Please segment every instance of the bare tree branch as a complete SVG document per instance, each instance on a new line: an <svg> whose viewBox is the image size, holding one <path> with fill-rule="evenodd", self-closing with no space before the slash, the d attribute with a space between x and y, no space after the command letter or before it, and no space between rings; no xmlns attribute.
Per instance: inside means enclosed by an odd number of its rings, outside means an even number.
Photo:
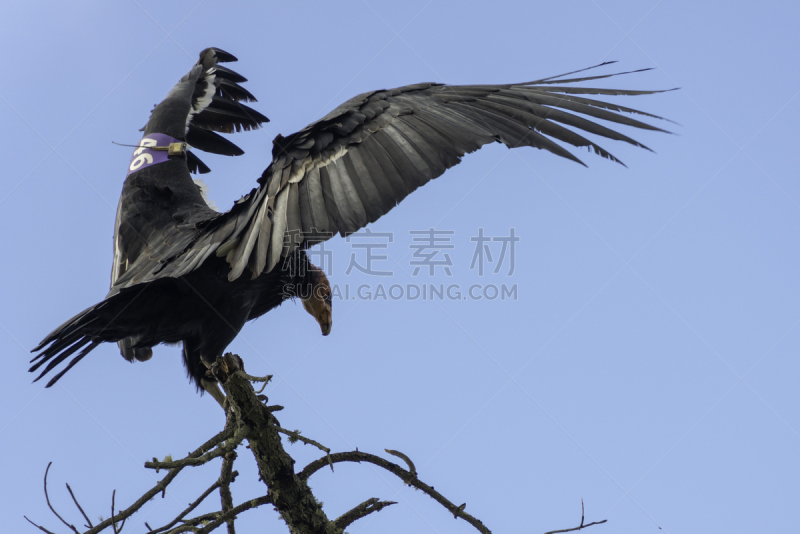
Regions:
<svg viewBox="0 0 800 534"><path fill-rule="evenodd" d="M170 530L164 531L164 534L175 534L181 532L185 532L189 531L196 532L199 525L206 524L216 519L222 512L213 512L205 514L186 520L180 520L183 524Z"/></svg>
<svg viewBox="0 0 800 534"><path fill-rule="evenodd" d="M197 532L197 534L207 534L216 528L229 518L234 518L239 514L245 511L272 502L268 496L264 496L247 501L222 514L216 519Z"/></svg>
<svg viewBox="0 0 800 534"><path fill-rule="evenodd" d="M116 525L117 521L115 519L115 495L116 491L115 488L112 492L111 516L111 524L113 528L115 534L119 534L124 527L126 519L122 519L122 523L118 529Z"/></svg>
<svg viewBox="0 0 800 534"><path fill-rule="evenodd" d="M442 505L456 517L462 518L483 534L491 534L490 530L479 520L464 511L466 503L459 506L455 505L430 486L421 481L412 473L393 463L372 454L355 451L354 452L334 453L330 455L330 459L333 463L344 462L354 462L359 463L363 461L376 465L396 475L408 485L416 488L427 494ZM328 458L321 458L310 463L297 476L306 480L313 474L327 464Z"/></svg>
<svg viewBox="0 0 800 534"><path fill-rule="evenodd" d="M26 516L23 516L28 522L42 531L48 534L56 534L52 532L53 531L48 530L41 526L35 523Z"/></svg>
<svg viewBox="0 0 800 534"><path fill-rule="evenodd" d="M217 480L207 489L192 503L171 522L163 527L155 529L150 529L150 534L159 534L167 531L183 519L187 515L193 511L199 504L215 490L220 487L220 480ZM148 528L150 528L148 524Z"/></svg>
<svg viewBox="0 0 800 534"><path fill-rule="evenodd" d="M76 527L66 522L56 511L51 504L48 493L47 486L47 478L49 470L53 462L49 462L44 476L44 491L46 499L47 504L50 509L55 516L65 525L71 529L76 534L80 534Z"/></svg>
<svg viewBox="0 0 800 534"><path fill-rule="evenodd" d="M66 487L70 495L72 498L74 503L85 519L87 523L85 528L92 528L92 523L77 500L69 484L67 482Z"/></svg>
<svg viewBox="0 0 800 534"><path fill-rule="evenodd" d="M273 375L267 375L263 377L258 377L242 372L244 377L251 382L263 382L263 386L255 394L261 394L264 390L273 377Z"/></svg>
<svg viewBox="0 0 800 534"><path fill-rule="evenodd" d="M588 524L584 524L584 520L585 516L584 511L584 504L583 499L581 499L582 511L581 521L579 526L567 529L559 530L555 530L546 532L545 534L556 534L577 531L595 525L602 524L608 522L605 520L594 522Z"/></svg>
<svg viewBox="0 0 800 534"><path fill-rule="evenodd" d="M326 453L329 460L329 464L332 472L334 469L333 464L330 460L330 449L322 445L316 441L305 437L301 435L299 430L291 431L278 427L278 432L282 433L288 436L291 444L299 440L304 443L312 445L316 447Z"/></svg>
<svg viewBox="0 0 800 534"><path fill-rule="evenodd" d="M408 464L410 474L415 478L417 477L417 472L415 466L409 457L403 453L399 451L387 449L384 449L387 453L400 458L404 460Z"/></svg>
<svg viewBox="0 0 800 534"><path fill-rule="evenodd" d="M374 512L377 512L387 506L397 504L396 502L388 501L380 501L376 498L370 498L351 510L342 515L334 521L334 522L339 529L343 530L353 522L366 516Z"/></svg>
<svg viewBox="0 0 800 534"><path fill-rule="evenodd" d="M151 461L145 463L145 467L158 470L163 469L171 469L188 466L195 466L202 465L217 457L222 456L232 451L246 438L249 431L248 427L241 427L236 429L232 438L212 451L196 458L190 456L179 460L167 461L160 462L155 458Z"/></svg>
<svg viewBox="0 0 800 534"><path fill-rule="evenodd" d="M233 502L230 485L234 478L233 469L233 464L237 456L237 452L233 451L224 456L221 470L220 481L220 495L222 511L224 513L230 511L233 507ZM227 521L228 534L235 534L234 518L232 518Z"/></svg>

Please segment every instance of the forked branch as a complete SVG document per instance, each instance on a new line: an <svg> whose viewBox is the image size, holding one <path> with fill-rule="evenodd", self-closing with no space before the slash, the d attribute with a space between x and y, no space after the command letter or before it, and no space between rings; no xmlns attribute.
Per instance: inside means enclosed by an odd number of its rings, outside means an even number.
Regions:
<svg viewBox="0 0 800 534"><path fill-rule="evenodd" d="M555 530L544 533L547 534L557 534L569 532L578 531L591 526L606 523L608 520L605 520L594 522L588 524L584 524L585 517L584 508L584 503L582 498L581 503L582 510L581 521L579 526L571 528L559 530Z"/></svg>
<svg viewBox="0 0 800 534"><path fill-rule="evenodd" d="M478 519L464 511L467 503L457 506L432 487L418 479L413 464L407 456L396 451L391 452L396 456L405 457L411 469L407 470L396 464L375 455L358 451L335 453L330 455L330 461L335 464L341 462L353 462L357 463L368 462L384 469L399 477L406 484L422 491L438 502L457 518L462 518L483 534L491 534L490 530ZM301 478L307 479L328 463L329 459L324 457L310 463L297 475Z"/></svg>

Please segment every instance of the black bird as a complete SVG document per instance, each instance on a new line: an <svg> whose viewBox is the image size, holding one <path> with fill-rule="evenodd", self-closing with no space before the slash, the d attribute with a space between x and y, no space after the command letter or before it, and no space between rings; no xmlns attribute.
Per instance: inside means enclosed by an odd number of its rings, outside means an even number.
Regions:
<svg viewBox="0 0 800 534"><path fill-rule="evenodd" d="M183 342L183 356L190 379L222 404L224 397L207 370L248 321L263 315L288 299L299 297L326 336L332 327L330 284L324 274L309 262L304 249L338 234L346 236L377 220L413 191L460 162L462 156L492 142L543 149L583 165L563 144L588 148L600 156L621 163L615 156L581 135L581 131L649 149L642 144L594 120L666 132L623 113L660 117L583 95L640 95L661 92L588 88L573 84L622 74L566 78L580 71L520 84L455 86L424 83L360 94L295 134L275 137L272 162L259 179L259 185L222 214L210 208L189 173L210 171L188 147L218 154L240 155L243 151L218 134L257 128L269 119L242 103L256 101L240 84L247 79L219 64L238 60L220 49L210 48L200 53L200 59L152 112L130 164L117 211L112 286L105 299L62 324L33 349L31 373L47 363L37 380L77 353L47 384L48 388L101 342L118 342L127 361L150 359L154 344Z"/></svg>

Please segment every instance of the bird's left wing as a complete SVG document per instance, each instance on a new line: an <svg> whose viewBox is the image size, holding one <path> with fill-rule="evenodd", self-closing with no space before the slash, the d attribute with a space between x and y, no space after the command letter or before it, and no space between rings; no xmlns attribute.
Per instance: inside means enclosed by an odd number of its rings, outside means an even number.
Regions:
<svg viewBox="0 0 800 534"><path fill-rule="evenodd" d="M197 182L192 180L190 172L207 173L210 169L195 155L195 150L230 156L243 155L241 148L216 132L228 133L258 128L269 119L241 102L256 102L255 97L240 85L247 78L220 64L238 61L234 55L217 48L207 48L201 52L198 61L153 110L144 129L144 137L134 153L118 204L114 235L114 261L112 266L111 285L113 291L133 284L129 282L157 272L164 261L178 256L193 244L197 237L194 224L220 215L207 205ZM166 144L168 139L187 143L181 155L167 157L166 152L150 153L143 148L155 144ZM154 163L154 154L161 154L169 163Z"/></svg>
<svg viewBox="0 0 800 534"><path fill-rule="evenodd" d="M578 132L585 132L648 149L642 144L612 128L619 124L647 130L666 131L622 113L657 116L583 95L640 95L661 92L588 88L573 84L617 74L566 79L564 75L520 84L452 86L428 83L366 93L347 101L325 117L290 136L275 138L272 162L259 180L259 186L238 201L229 212L203 224L198 240L187 250L167 263L158 276L179 276L196 268L211 254L226 258L231 268L228 279L235 280L248 268L253 277L270 270L297 247L306 247L338 234L347 236L381 217L413 191L460 162L462 156L494 141L510 147L529 146L584 164L562 145L586 147L602 157L621 163L616 157Z"/></svg>

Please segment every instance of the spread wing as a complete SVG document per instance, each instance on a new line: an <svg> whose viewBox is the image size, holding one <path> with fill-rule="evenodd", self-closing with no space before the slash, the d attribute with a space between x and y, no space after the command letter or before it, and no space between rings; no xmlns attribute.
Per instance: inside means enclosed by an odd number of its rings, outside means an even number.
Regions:
<svg viewBox="0 0 800 534"><path fill-rule="evenodd" d="M212 254L226 258L231 267L229 279L234 281L248 268L253 277L270 270L297 246L306 247L338 234L347 235L380 218L413 191L460 162L462 156L494 141L511 148L530 146L584 164L564 146L585 147L605 158L621 163L615 156L582 134L587 133L650 149L613 128L618 125L665 132L626 114L660 117L584 95L640 95L661 92L588 88L573 84L622 74L567 78L568 74L519 84L454 86L426 83L366 93L346 102L321 119L289 137L278 136L274 141L273 160L259 180L259 186L235 203L231 211L197 225L201 232L191 246L176 256L165 258L158 271L144 272L128 281L133 284L165 276L180 276L196 268ZM608 127L595 121L607 121Z"/></svg>
<svg viewBox="0 0 800 534"><path fill-rule="evenodd" d="M195 155L194 149L229 156L239 156L244 152L229 140L215 132L227 133L258 128L267 118L241 102L254 102L256 98L239 84L246 81L245 77L219 64L238 60L232 55L214 47L200 52L200 58L188 73L176 84L163 101L154 108L144 130L144 135L163 134L190 145L183 156L130 173L124 184L117 211L114 234L114 257L111 276L112 293L117 291L120 280L133 276L139 271L150 272L158 265L158 260L178 255L193 243L197 236L196 224L220 215L208 206L199 185L192 180L190 172L208 173L210 169ZM127 360L149 358L152 353L149 348L133 349L133 340L125 339L119 342L122 353Z"/></svg>

